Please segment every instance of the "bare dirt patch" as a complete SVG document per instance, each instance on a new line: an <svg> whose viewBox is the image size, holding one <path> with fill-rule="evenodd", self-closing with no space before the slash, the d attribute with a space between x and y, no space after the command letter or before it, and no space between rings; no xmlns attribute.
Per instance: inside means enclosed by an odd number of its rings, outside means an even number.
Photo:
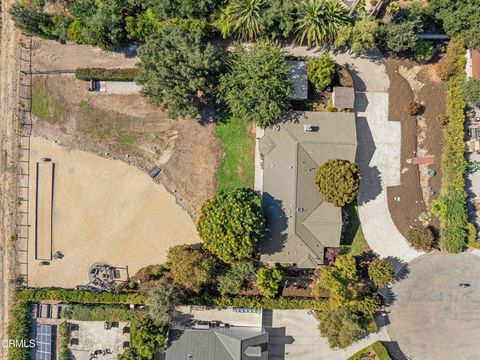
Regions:
<svg viewBox="0 0 480 360"><path fill-rule="evenodd" d="M215 172L218 166L219 145L214 133L214 124L201 125L197 120L189 119L175 121L168 118L164 112L148 104L141 95L116 95L86 92L86 82L77 80L71 75L35 75L34 80L34 88L40 86L48 89L55 102L61 105L59 119L54 124L36 119L34 126L34 133L57 142L67 147L93 152L101 156L121 160L145 170L157 164L163 170L157 179L175 195L179 203L195 218L199 207L215 190Z"/></svg>
<svg viewBox="0 0 480 360"><path fill-rule="evenodd" d="M389 96L389 119L393 121L400 121L401 125L401 152L400 156L401 166L401 174L400 181L401 185L387 188L387 193L389 210L393 221L400 232L405 236L411 226L422 226L421 215L426 213L426 207L423 201L422 192L420 186L420 175L418 165L407 164L407 159L417 156L417 122L415 117L409 115L405 109L408 103L414 100L415 95L407 80L401 75L399 69L401 65L408 69L412 69L412 64L405 61L388 59L386 62L386 70L390 79Z"/></svg>
<svg viewBox="0 0 480 360"><path fill-rule="evenodd" d="M73 44L75 43L62 44L56 41L34 38L32 58L32 72L52 72L73 71L79 67L96 67L119 68L127 68L134 67L139 58L127 57L121 53L108 52L92 46Z"/></svg>
<svg viewBox="0 0 480 360"><path fill-rule="evenodd" d="M148 175L122 162L105 159L85 152L70 150L38 137L31 137L31 171L30 192L35 195L35 169L37 161L44 157L50 157L55 164L52 227L52 252L61 251L64 255L63 259L51 261L49 266L39 266L39 261L34 260L35 243L32 235L29 248L29 270L28 285L38 287L46 286L71 287L88 282L88 272L91 265L98 262L120 267L128 266L129 272L133 274L146 265L164 263L169 247L180 244L198 242L194 222L175 202L175 198L162 187L152 182ZM30 213L33 234L35 233L35 211ZM35 197L32 197L32 208L35 209Z"/></svg>

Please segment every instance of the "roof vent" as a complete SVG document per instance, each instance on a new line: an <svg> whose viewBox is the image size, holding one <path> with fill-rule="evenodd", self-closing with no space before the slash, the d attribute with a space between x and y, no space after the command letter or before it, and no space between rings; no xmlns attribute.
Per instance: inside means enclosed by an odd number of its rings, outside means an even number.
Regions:
<svg viewBox="0 0 480 360"><path fill-rule="evenodd" d="M304 212L305 210L302 206L301 208L297 208L297 212Z"/></svg>
<svg viewBox="0 0 480 360"><path fill-rule="evenodd" d="M308 124L307 124L305 125L304 126L304 131L307 132L312 132L313 130L313 129L312 125Z"/></svg>

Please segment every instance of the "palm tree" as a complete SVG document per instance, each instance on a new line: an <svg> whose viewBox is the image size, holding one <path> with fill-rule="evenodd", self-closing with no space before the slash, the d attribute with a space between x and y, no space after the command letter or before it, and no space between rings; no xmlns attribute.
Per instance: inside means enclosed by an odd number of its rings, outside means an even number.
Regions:
<svg viewBox="0 0 480 360"><path fill-rule="evenodd" d="M230 18L232 22L234 30L239 38L244 41L253 40L258 37L263 27L261 15L266 0L232 0L230 7Z"/></svg>
<svg viewBox="0 0 480 360"><path fill-rule="evenodd" d="M325 42L333 41L341 27L349 22L347 11L338 0L303 0L299 5L298 13L299 19L296 21L297 27L296 31L297 35L296 41L301 45L306 38L308 46L311 47L313 43L317 46Z"/></svg>

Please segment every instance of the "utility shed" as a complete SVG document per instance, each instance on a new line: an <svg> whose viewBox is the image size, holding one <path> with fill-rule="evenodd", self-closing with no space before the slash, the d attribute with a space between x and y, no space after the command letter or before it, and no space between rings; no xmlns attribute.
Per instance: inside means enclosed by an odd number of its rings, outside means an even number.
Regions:
<svg viewBox="0 0 480 360"><path fill-rule="evenodd" d="M480 51L477 50L477 49L473 49L471 50L472 64L472 77L478 79L480 79Z"/></svg>
<svg viewBox="0 0 480 360"><path fill-rule="evenodd" d="M284 121L274 128L267 128L259 141L259 151L263 161L263 178L262 193L264 210L267 220L267 233L261 249L261 260L264 262L293 264L301 268L314 268L323 263L325 247L339 247L342 225L341 208L325 202L314 181L317 168L327 160L336 159L355 161L357 142L355 119L355 113L335 112L301 112L293 111L286 114Z"/></svg>
<svg viewBox="0 0 480 360"><path fill-rule="evenodd" d="M332 97L333 102L333 106L338 109L354 109L355 96L354 87L334 87Z"/></svg>
<svg viewBox="0 0 480 360"><path fill-rule="evenodd" d="M292 100L306 100L308 97L308 88L307 67L307 63L304 61L286 61L288 69L287 74L292 84L292 94L290 98Z"/></svg>

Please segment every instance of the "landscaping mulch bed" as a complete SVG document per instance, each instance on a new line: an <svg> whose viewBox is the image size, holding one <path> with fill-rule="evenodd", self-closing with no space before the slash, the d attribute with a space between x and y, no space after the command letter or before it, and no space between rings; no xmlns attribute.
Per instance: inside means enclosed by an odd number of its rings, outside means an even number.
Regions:
<svg viewBox="0 0 480 360"><path fill-rule="evenodd" d="M393 221L399 231L405 236L411 226L418 226L422 224L418 217L427 210L423 202L422 193L420 186L420 178L418 166L409 164L405 160L416 156L417 144L417 123L415 117L409 115L405 109L408 103L414 99L414 94L407 80L400 75L399 68L401 66L411 67L412 63L405 60L396 60L388 59L386 62L386 70L390 79L389 96L389 121L401 121L401 185L387 188L387 193L389 210Z"/></svg>

